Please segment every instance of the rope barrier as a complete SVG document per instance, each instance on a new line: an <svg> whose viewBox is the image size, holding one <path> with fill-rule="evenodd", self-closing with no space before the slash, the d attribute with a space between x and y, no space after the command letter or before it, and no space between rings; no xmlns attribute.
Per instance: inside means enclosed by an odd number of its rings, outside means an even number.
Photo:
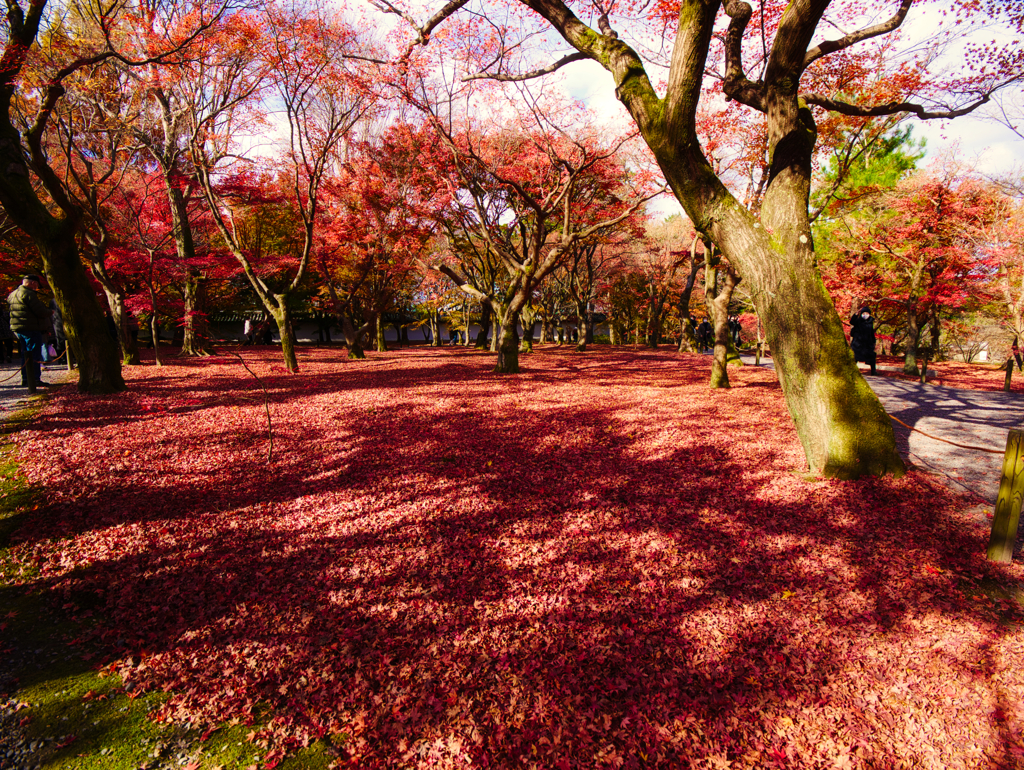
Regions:
<svg viewBox="0 0 1024 770"><path fill-rule="evenodd" d="M23 362L10 376L0 380L0 384L3 384L12 380L18 376L23 376L25 368L25 362ZM66 345L64 352L56 358L42 363L52 364L60 361L67 354L68 350Z"/></svg>
<svg viewBox="0 0 1024 770"><path fill-rule="evenodd" d="M919 429L911 426L890 414L891 419L911 431L917 432L929 438L961 448L995 454L1004 455L1006 451L999 449L994 449L974 446L962 444L935 436L934 436Z"/></svg>

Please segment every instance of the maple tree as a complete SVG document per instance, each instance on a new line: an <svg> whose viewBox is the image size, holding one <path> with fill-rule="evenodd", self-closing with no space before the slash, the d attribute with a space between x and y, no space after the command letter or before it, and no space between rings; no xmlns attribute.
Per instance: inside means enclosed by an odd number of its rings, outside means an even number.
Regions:
<svg viewBox="0 0 1024 770"><path fill-rule="evenodd" d="M1024 340L1024 204L1021 200L1002 195L996 195L991 216L985 221L978 223L973 235L977 248L981 250L984 265L989 271L987 285L991 308L1003 327L1018 345Z"/></svg>
<svg viewBox="0 0 1024 770"><path fill-rule="evenodd" d="M462 230L459 240L499 263L508 277L499 299L497 283L482 281L455 261L438 263L435 268L449 277L462 291L489 309L499 324L494 336L497 359L494 372L507 374L519 372L518 321L537 288L550 276L574 247L627 221L655 192L647 174L627 171L623 149L632 136L605 143L595 129L579 128L573 134L558 124L558 112L534 100L517 120L480 127L467 112L458 113L455 93L441 91L440 98L421 80L419 92L410 96L428 117L431 126L451 154L452 175L448 177L454 226ZM471 88L459 95L459 103L471 103Z"/></svg>
<svg viewBox="0 0 1024 770"><path fill-rule="evenodd" d="M351 358L364 358L364 337L372 330L377 330L376 343L383 344L382 315L391 302L426 270L420 263L430 251L433 234L432 224L450 195L443 185L437 185L434 171L438 155L430 132L423 127L399 122L379 135L351 145L349 157L340 172L326 184L327 220L321 234L316 260L319 276L341 325Z"/></svg>
<svg viewBox="0 0 1024 770"><path fill-rule="evenodd" d="M316 240L315 231L320 220L321 189L352 128L363 118L373 101L357 72L353 71L349 54L359 52L358 36L349 25L317 8L307 9L298 5L270 8L264 18L262 46L256 47L263 59L259 72L266 77L266 86L282 106L288 133L288 145L282 161L281 178L288 193L288 199L299 220L300 244L293 256L295 264L289 280L279 279L273 286L260 275L231 221L234 209L247 206L249 193L217 184L217 176L235 160L237 137L229 131L233 114L230 110L211 111L202 131L192 134L189 146L191 160L219 234L237 260L263 306L278 327L285 366L293 372L298 370L289 300L305 278ZM235 73L234 57L225 80L224 96L218 94L219 103L235 103L255 92L262 78L236 92L243 75ZM237 69L244 70L248 62L244 55Z"/></svg>
<svg viewBox="0 0 1024 770"><path fill-rule="evenodd" d="M997 89L1019 81L1024 70L1024 51L989 43L988 30L995 24L1018 35L1024 31L1024 15L1015 4L961 0L944 6L952 21L938 35L956 46L962 69L944 74L934 72L934 48L900 48L893 42L913 9L929 5L925 0L859 3L836 0L797 0L760 3L756 25L752 5L738 0L676 0L649 4L579 3L580 14L562 0L522 0L516 7L529 9L568 44L570 52L552 62L549 50L528 46L524 40L535 31L527 14L507 24L502 9L476 9L472 19L486 18L488 24L460 23L456 18L469 0L452 0L420 22L395 0L374 0L383 12L401 15L414 29L408 56L435 36L450 45L468 39L484 51L470 60L487 62L477 74L508 81L540 77L584 58L597 62L612 75L617 97L631 115L688 216L742 275L767 332L791 412L813 473L841 477L904 472L888 416L856 368L840 320L817 272L808 208L812 162L817 132L815 113L832 112L861 118L909 113L923 119L959 116L983 105ZM702 150L696 120L709 68L716 72L724 95L765 116L770 167L759 212L751 212L728 190ZM873 58L886 72L867 93L857 93L846 77L829 77L846 58L865 48L883 53ZM669 66L663 95L648 74L648 64ZM444 38L444 24L453 18L458 31ZM649 45L648 37L661 38L664 45Z"/></svg>
<svg viewBox="0 0 1024 770"><path fill-rule="evenodd" d="M962 175L962 169L949 165L911 176L873 198L870 205L859 207L854 215L843 219L843 226L832 229L831 246L840 252L832 280L842 285L846 295L857 298L854 302L898 308L905 333L904 372L917 375L921 333L925 321L930 325L932 340L927 353L932 360L938 355L941 318L978 300L987 276L974 238L996 215L996 202L989 187Z"/></svg>

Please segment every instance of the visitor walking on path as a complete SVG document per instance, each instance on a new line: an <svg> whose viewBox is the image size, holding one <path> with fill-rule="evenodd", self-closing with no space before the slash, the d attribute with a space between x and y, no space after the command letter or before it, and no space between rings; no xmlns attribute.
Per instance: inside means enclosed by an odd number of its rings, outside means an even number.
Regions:
<svg viewBox="0 0 1024 770"><path fill-rule="evenodd" d="M875 349L876 342L874 328L874 320L868 307L864 306L860 311L852 316L850 320L851 328L851 347L856 361L865 363L870 366L870 374L875 376L877 359Z"/></svg>
<svg viewBox="0 0 1024 770"><path fill-rule="evenodd" d="M39 275L29 274L23 277L22 284L9 295L10 321L11 330L18 338L22 356L22 376L29 393L35 393L38 386L47 386L41 380L41 350L43 342L43 333L50 329L50 309L37 297L40 281Z"/></svg>

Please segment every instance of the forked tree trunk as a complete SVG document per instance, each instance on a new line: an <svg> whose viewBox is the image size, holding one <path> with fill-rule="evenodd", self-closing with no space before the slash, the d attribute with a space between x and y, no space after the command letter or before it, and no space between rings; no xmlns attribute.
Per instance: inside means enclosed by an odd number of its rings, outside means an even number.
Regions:
<svg viewBox="0 0 1024 770"><path fill-rule="evenodd" d="M340 316L340 324L345 342L348 351L348 359L365 359L365 354L362 345L362 339L366 325L359 329L355 327L348 313L342 313Z"/></svg>
<svg viewBox="0 0 1024 770"><path fill-rule="evenodd" d="M672 189L699 233L705 233L749 284L757 312L765 322L779 380L812 473L841 478L904 473L905 467L896 449L892 422L857 369L841 322L818 271L808 211L812 159L817 133L811 109L799 99L799 86L813 29L807 20L819 17L826 3L788 4L767 66L759 83L745 81L737 72L742 62L731 60L725 87L731 97L754 102L765 113L771 166L759 217L749 211L727 190L702 151L695 116L704 84L705 70L721 3L701 0L681 0L667 93L661 97L647 76L642 59L622 40L611 41L584 29L576 17L549 12L546 17L572 46L599 61L613 75L617 96L631 114ZM727 8L734 14L730 42L740 39L751 7L746 3L731 3Z"/></svg>
<svg viewBox="0 0 1024 770"><path fill-rule="evenodd" d="M193 265L196 256L193 235L184 194L176 185L171 171L165 169L164 174L172 222L172 229L177 257L186 270L182 288L184 309L183 322L184 335L180 355L185 357L211 355L213 351L210 345L205 312L205 283Z"/></svg>

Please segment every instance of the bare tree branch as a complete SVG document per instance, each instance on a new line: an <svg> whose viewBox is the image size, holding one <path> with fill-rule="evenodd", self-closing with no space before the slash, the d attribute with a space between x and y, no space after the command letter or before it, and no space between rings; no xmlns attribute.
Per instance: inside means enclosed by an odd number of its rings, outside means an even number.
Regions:
<svg viewBox="0 0 1024 770"><path fill-rule="evenodd" d="M900 7L894 16L884 22L854 32L836 40L825 41L816 47L807 51L804 61L804 68L823 56L842 50L865 40L883 35L893 31L902 25L914 0L902 0Z"/></svg>
<svg viewBox="0 0 1024 770"><path fill-rule="evenodd" d="M982 95L974 102L962 108L943 110L928 110L925 106L909 102L896 102L868 107L852 104L843 100L830 98L820 94L811 93L802 95L802 99L807 103L841 114L858 117L872 117L897 114L903 112L915 114L918 118L924 120L956 118L970 113L991 101L991 92Z"/></svg>
<svg viewBox="0 0 1024 770"><path fill-rule="evenodd" d="M504 82L521 82L550 74L570 63L592 58L588 55L580 52L576 52L565 56L548 66L518 75L506 75L481 72L466 76L462 78L463 82L479 79L489 79Z"/></svg>

